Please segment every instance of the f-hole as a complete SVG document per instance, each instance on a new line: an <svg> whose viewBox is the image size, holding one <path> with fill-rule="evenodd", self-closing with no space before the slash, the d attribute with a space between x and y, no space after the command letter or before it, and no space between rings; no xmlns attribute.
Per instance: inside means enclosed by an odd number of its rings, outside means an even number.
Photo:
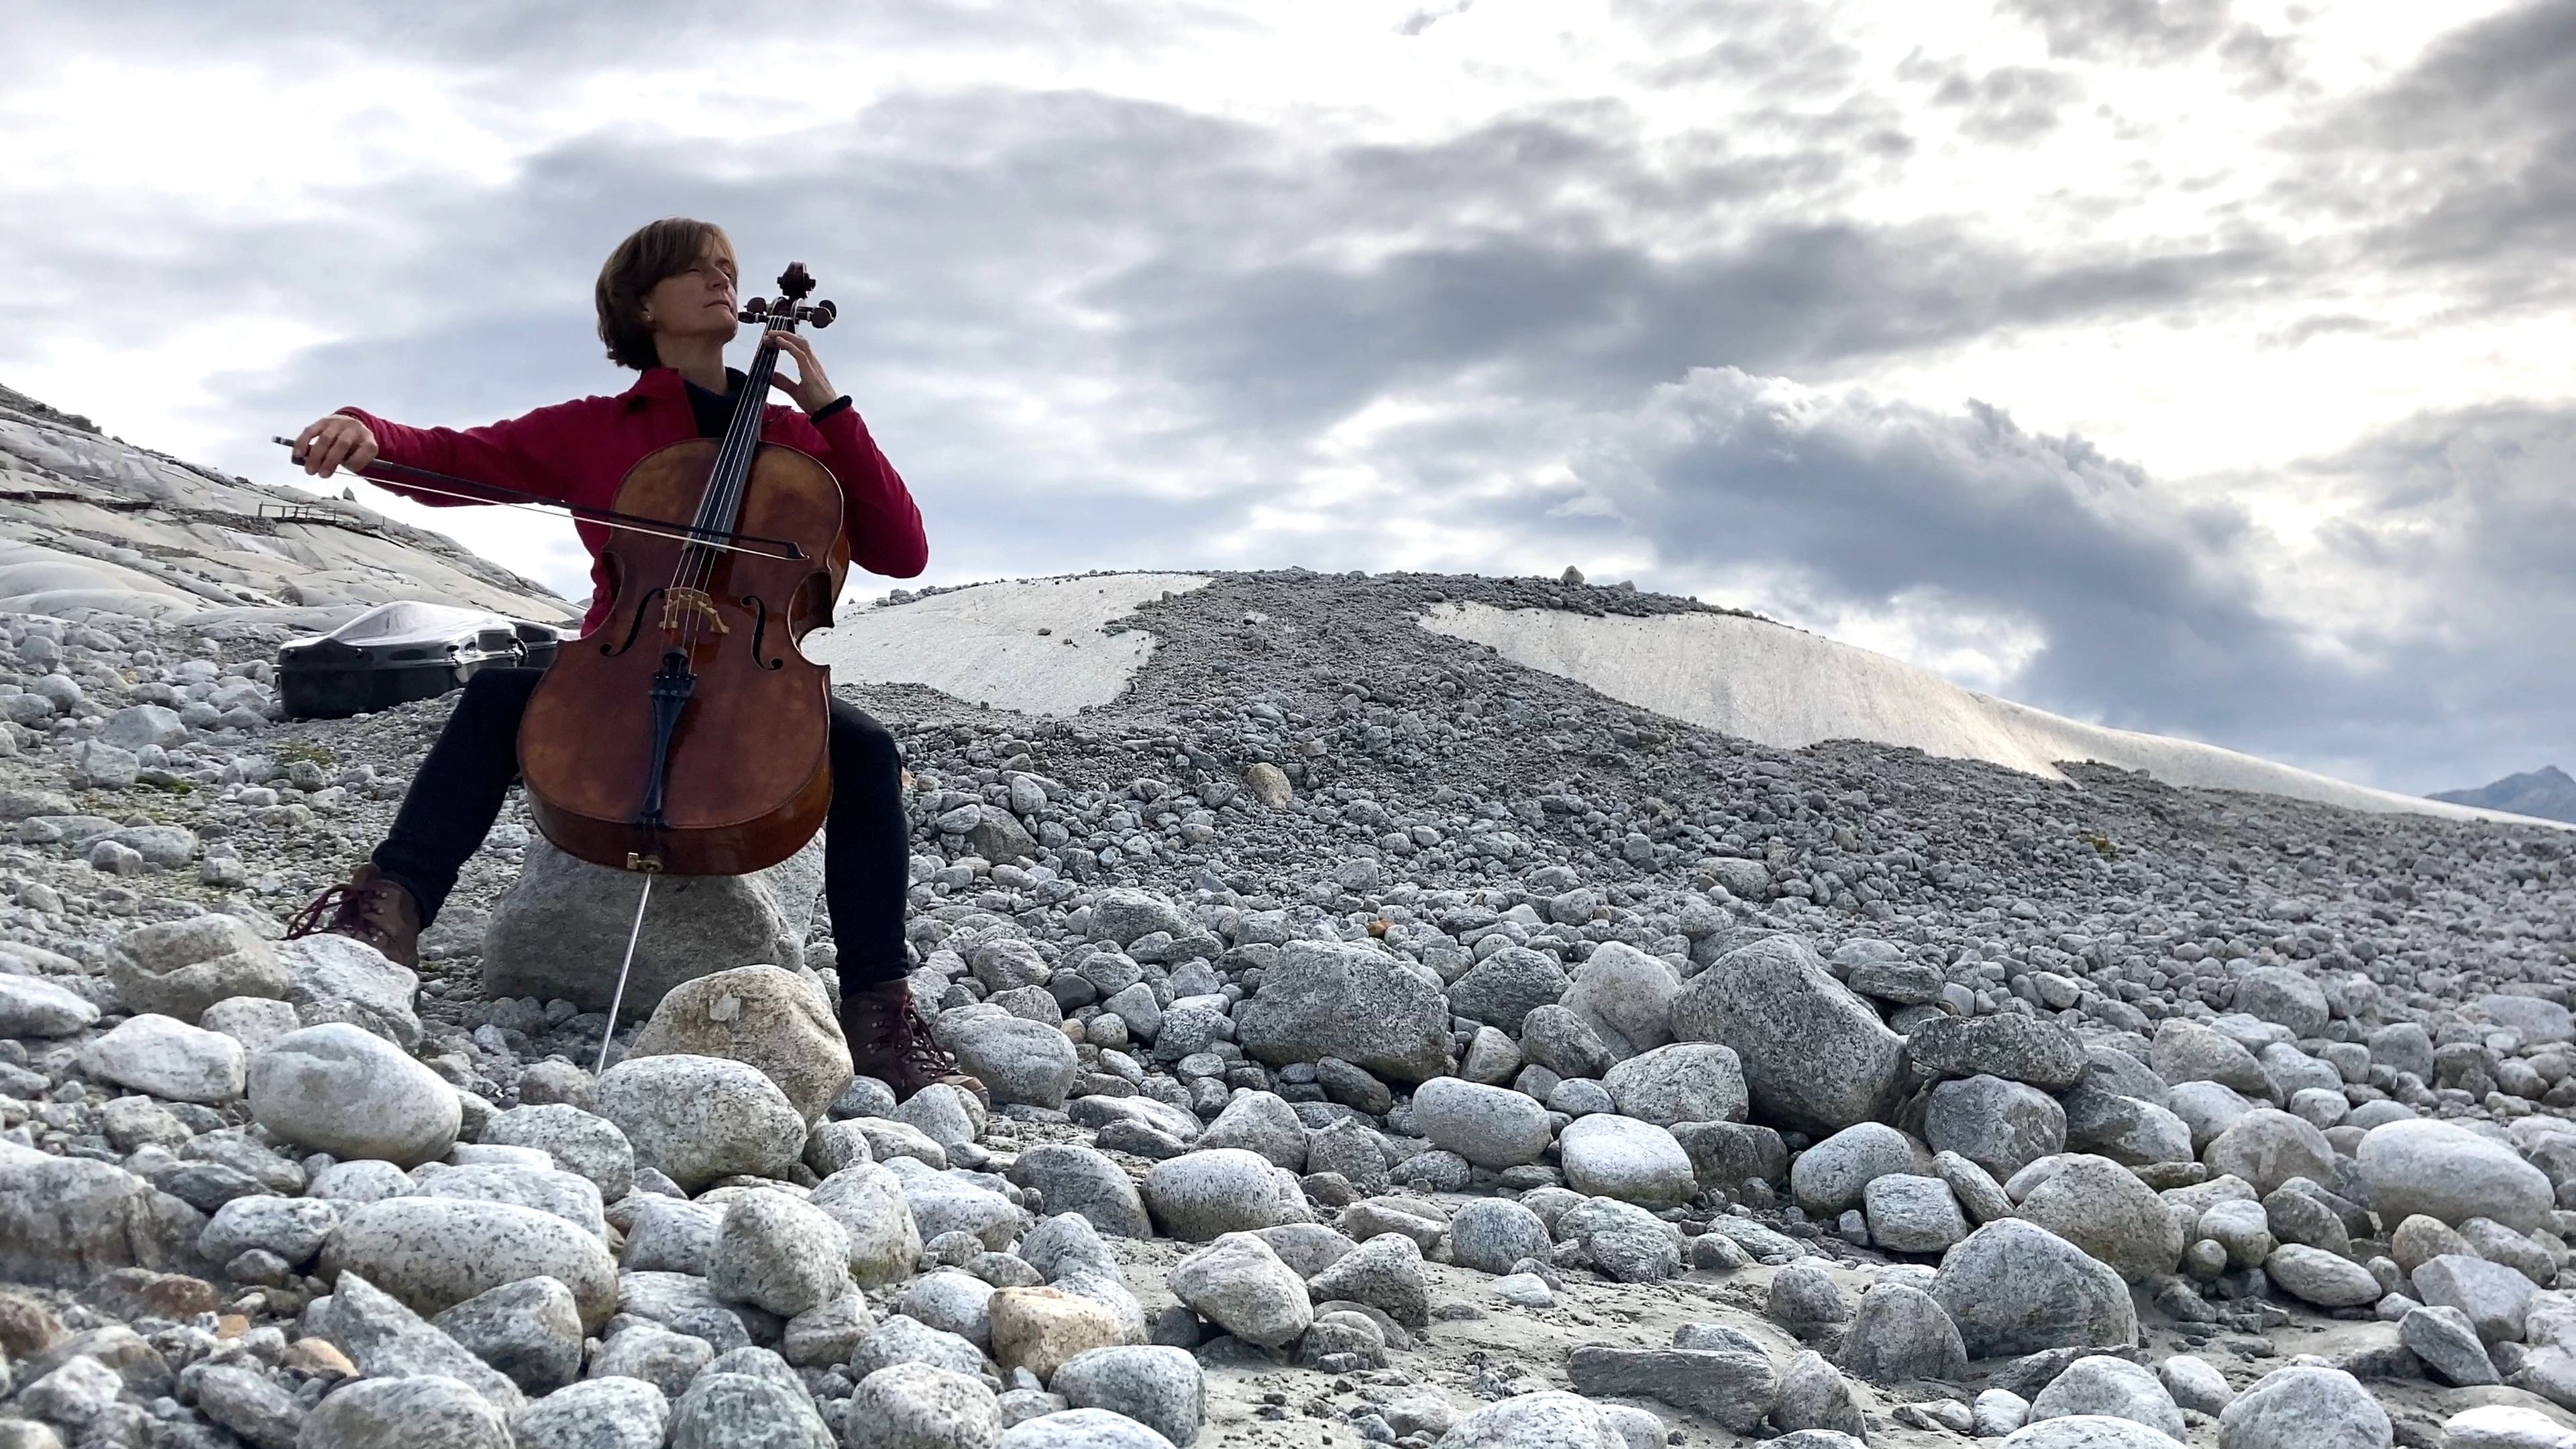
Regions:
<svg viewBox="0 0 2576 1449"><path fill-rule="evenodd" d="M739 598L738 602L755 613L755 631L751 645L751 651L756 665L762 669L775 671L783 668L783 657L776 659L763 659L762 654L768 615L765 600L756 595L744 595Z"/></svg>
<svg viewBox="0 0 2576 1449"><path fill-rule="evenodd" d="M604 642L600 647L603 657L615 657L622 654L631 647L640 631L647 611L655 601L665 594L666 588L657 587L646 594L638 602L624 638L613 647Z"/></svg>

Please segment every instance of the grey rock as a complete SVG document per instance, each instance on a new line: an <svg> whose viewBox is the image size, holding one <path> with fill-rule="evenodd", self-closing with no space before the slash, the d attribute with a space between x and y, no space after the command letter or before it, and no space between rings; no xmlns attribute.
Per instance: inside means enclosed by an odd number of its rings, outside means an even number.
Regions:
<svg viewBox="0 0 2576 1449"><path fill-rule="evenodd" d="M2031 1400L2029 1415L2032 1423L2073 1415L2090 1415L2123 1419L2142 1424L2180 1442L2186 1435L2182 1411L2153 1370L2123 1359L2099 1355L2077 1358Z"/></svg>
<svg viewBox="0 0 2576 1449"><path fill-rule="evenodd" d="M648 1014L679 983L740 963L768 963L791 971L803 965L803 944L820 891L823 842L819 836L787 861L748 876L659 876L631 969L623 1010ZM480 965L487 998L568 999L583 1011L606 1011L616 984L615 962L602 963L598 942L625 940L635 912L637 885L633 874L574 859L539 837L530 840L520 878L494 908L483 939Z"/></svg>
<svg viewBox="0 0 2576 1449"><path fill-rule="evenodd" d="M172 1017L146 1013L134 1016L89 1043L82 1055L82 1067L90 1075L161 1099L218 1105L238 1099L244 1091L246 1059L241 1044L228 1036L195 1027Z"/></svg>
<svg viewBox="0 0 2576 1449"><path fill-rule="evenodd" d="M1966 1351L1955 1323L1929 1294L1905 1284L1882 1282L1866 1292L1844 1336L1841 1363L1845 1371L1872 1382L1891 1384L1922 1380L1961 1382L1967 1374Z"/></svg>
<svg viewBox="0 0 2576 1449"><path fill-rule="evenodd" d="M2034 1223L2004 1218L1981 1227L1945 1257L1929 1294L1950 1314L1972 1359L2063 1347L2123 1347L2138 1341L2138 1321L2126 1287L2116 1271L2086 1255L2083 1250Z"/></svg>
<svg viewBox="0 0 2576 1449"><path fill-rule="evenodd" d="M1572 980L1560 1003L1588 1027L1615 1061L1623 1061L1673 1041L1672 1008L1682 983L1671 965L1617 940L1601 943L1572 974Z"/></svg>
<svg viewBox="0 0 2576 1449"><path fill-rule="evenodd" d="M1802 1153L1791 1166L1788 1183L1800 1207L1811 1216L1829 1217L1861 1204L1868 1182L1882 1175L1915 1172L1917 1164L1914 1146L1897 1129L1875 1122L1853 1125L1821 1140Z"/></svg>
<svg viewBox="0 0 2576 1449"><path fill-rule="evenodd" d="M97 1007L86 998L52 982L35 977L0 973L0 1037L28 1039L53 1038L72 1035L95 1023L101 1015Z"/></svg>
<svg viewBox="0 0 2576 1449"><path fill-rule="evenodd" d="M2173 1271L2185 1246L2183 1232L2162 1200L2126 1169L2103 1158L2077 1154L2060 1158L2057 1172L2020 1199L2019 1215L2113 1268L2125 1281L2136 1282Z"/></svg>
<svg viewBox="0 0 2576 1449"><path fill-rule="evenodd" d="M622 1131L606 1119L573 1105L557 1103L516 1107L498 1113L485 1126L479 1139L485 1144L532 1147L547 1152L562 1170L580 1175L594 1184L604 1202L616 1202L631 1190L634 1178L634 1151Z"/></svg>
<svg viewBox="0 0 2576 1449"><path fill-rule="evenodd" d="M776 1084L803 1120L819 1118L852 1078L851 1052L828 1001L804 979L775 965L747 965L678 983L665 993L629 1046L628 1057L685 1056L733 1060L753 1067Z"/></svg>
<svg viewBox="0 0 2576 1449"><path fill-rule="evenodd" d="M1917 1027L1906 1040L1905 1052L1919 1072L1948 1077L1992 1076L2054 1092L2068 1090L2081 1079L2089 1063L2083 1044L2071 1031L2056 1022L2013 1014L1934 1018Z"/></svg>
<svg viewBox="0 0 2576 1449"><path fill-rule="evenodd" d="M196 1265L193 1245L205 1221L196 1210L110 1162L52 1156L0 1141L0 1278L11 1282L71 1286L85 1285L116 1268L185 1269Z"/></svg>
<svg viewBox="0 0 2576 1449"><path fill-rule="evenodd" d="M1183 1350L1166 1347L1113 1347L1090 1350L1065 1362L1050 1381L1050 1390L1063 1396L1072 1408L1104 1410L1126 1416L1157 1432L1178 1449L1189 1449L1196 1439L1205 1414L1203 1374L1196 1360Z"/></svg>
<svg viewBox="0 0 2576 1449"><path fill-rule="evenodd" d="M280 1036L250 1060L246 1077L252 1115L272 1136L345 1159L373 1158L408 1167L445 1154L462 1126L462 1106L454 1089L391 1043L348 1023L324 1023Z"/></svg>
<svg viewBox="0 0 2576 1449"><path fill-rule="evenodd" d="M1267 1160L1242 1149L1214 1149L1187 1153L1158 1163L1145 1180L1143 1196L1153 1219L1171 1236L1202 1243L1235 1233L1301 1220L1305 1214L1295 1183Z"/></svg>
<svg viewBox="0 0 2576 1449"><path fill-rule="evenodd" d="M850 1360L851 1370L862 1378L895 1364L914 1363L926 1364L968 1375L980 1373L984 1360L983 1352L960 1335L932 1328L899 1313L883 1320L864 1337Z"/></svg>
<svg viewBox="0 0 2576 1449"><path fill-rule="evenodd" d="M2196 1155L2190 1126L2169 1109L2149 1100L2108 1091L2089 1079L2059 1099L2066 1120L2065 1145L2072 1150L2103 1156L2132 1168L2156 1163L2192 1161Z"/></svg>
<svg viewBox="0 0 2576 1449"><path fill-rule="evenodd" d="M554 1277L573 1291L586 1330L597 1328L618 1305L617 1270L600 1238L550 1214L517 1205L411 1196L362 1205L346 1215L322 1251L324 1276L355 1272L420 1313L433 1314L499 1286L538 1276Z"/></svg>
<svg viewBox="0 0 2576 1449"><path fill-rule="evenodd" d="M1620 1115L1602 1114L1578 1119L1558 1135L1561 1160L1568 1184L1578 1191L1650 1206L1673 1206L1689 1200L1698 1188L1691 1159L1667 1129Z"/></svg>
<svg viewBox="0 0 2576 1449"><path fill-rule="evenodd" d="M642 1382L654 1390L657 1398L666 1399L679 1395L716 1354L712 1345L700 1337L674 1332L653 1323L627 1328L608 1339L592 1358L587 1381Z"/></svg>
<svg viewBox="0 0 2576 1449"><path fill-rule="evenodd" d="M348 1023L408 1050L419 1046L422 1028L414 1009L420 980L415 972L389 961L372 947L343 935L317 934L278 944L277 953L289 976L284 998L295 1006L300 1021L309 1026L332 1022Z"/></svg>
<svg viewBox="0 0 2576 1449"><path fill-rule="evenodd" d="M547 1212L596 1235L605 1236L604 1212L598 1189L587 1179L571 1173L491 1163L479 1163L461 1167L424 1166L419 1172L417 1196L512 1204Z"/></svg>
<svg viewBox="0 0 2576 1449"><path fill-rule="evenodd" d="M955 1054L963 1071L983 1081L997 1103L1009 1103L1061 1109L1079 1079L1080 1069L1073 1044L1060 1029L1009 1014L987 1004L941 1012L932 1025L939 1044Z"/></svg>
<svg viewBox="0 0 2576 1449"><path fill-rule="evenodd" d="M1453 1261L1461 1266L1492 1274L1505 1274L1525 1258L1545 1259L1551 1246L1548 1230L1538 1216L1520 1203L1497 1198L1481 1198L1462 1204L1448 1225Z"/></svg>
<svg viewBox="0 0 2576 1449"><path fill-rule="evenodd" d="M2274 1285L2291 1297L2326 1308L2356 1307L2377 1301L2383 1294L2379 1284L2365 1267L2333 1252L2300 1244L2285 1244L2275 1249L2264 1262L2265 1271Z"/></svg>
<svg viewBox="0 0 2576 1449"><path fill-rule="evenodd" d="M721 1297L752 1304L783 1317L794 1317L840 1297L851 1287L849 1242L834 1214L780 1191L751 1192L725 1212L708 1261L709 1286Z"/></svg>
<svg viewBox="0 0 2576 1449"><path fill-rule="evenodd" d="M287 970L274 947L244 920L225 914L209 914L143 926L121 935L108 957L108 977L130 1011L160 1013L196 1025L206 1008L231 997L283 998L288 984Z"/></svg>
<svg viewBox="0 0 2576 1449"><path fill-rule="evenodd" d="M1103 1409L1078 1408L1055 1412L1015 1424L997 1442L997 1449L1163 1449L1169 1441L1135 1421Z"/></svg>
<svg viewBox="0 0 2576 1449"><path fill-rule="evenodd" d="M1954 1151L1999 1178L2008 1178L2031 1162L2065 1149L2068 1130L2067 1114L2055 1098L2036 1088L1988 1074L1937 1084L1929 1094L1924 1127L1925 1141L1936 1151Z"/></svg>
<svg viewBox="0 0 2576 1449"><path fill-rule="evenodd" d="M2440 1382L2463 1387L2493 1384L2500 1381L2493 1362L2473 1323L2458 1308L2446 1306L2419 1306L2409 1311L2399 1322L2399 1342L2423 1361Z"/></svg>
<svg viewBox="0 0 2576 1449"><path fill-rule="evenodd" d="M1279 965L1265 971L1258 989L1236 1016L1237 1039L1248 1055L1272 1067L1332 1055L1392 1081L1415 1084L1452 1072L1447 999L1438 985L1384 953L1356 945L1298 940L1283 946Z"/></svg>
<svg viewBox="0 0 2576 1449"><path fill-rule="evenodd" d="M1699 1122L1680 1124L1671 1130L1692 1161L1695 1173L1704 1185L1726 1192L1730 1197L1740 1194L1745 1180L1757 1178L1770 1183L1785 1183L1788 1171L1787 1152L1777 1131L1764 1125L1728 1122Z"/></svg>
<svg viewBox="0 0 2576 1449"><path fill-rule="evenodd" d="M1546 1005L1533 1010L1524 1020L1520 1044L1525 1059L1566 1079L1585 1080L1600 1077L1615 1061L1607 1046L1581 1017L1561 1005Z"/></svg>
<svg viewBox="0 0 2576 1449"><path fill-rule="evenodd" d="M596 1377L561 1389L513 1414L510 1424L520 1449L661 1449L670 1413L667 1397L652 1384L636 1378Z"/></svg>
<svg viewBox="0 0 2576 1449"><path fill-rule="evenodd" d="M393 1297L354 1273L345 1273L335 1285L333 1293L308 1305L304 1319L305 1331L332 1342L369 1378L388 1379L434 1376L456 1381L506 1412L525 1402L522 1391L507 1377L481 1361L472 1352Z"/></svg>
<svg viewBox="0 0 2576 1449"><path fill-rule="evenodd" d="M2031 1423L2012 1432L2001 1441L2005 1449L2176 1449L2177 1441L2133 1420L2109 1416L2073 1415Z"/></svg>
<svg viewBox="0 0 2576 1449"><path fill-rule="evenodd" d="M1854 1312L1828 1272L1814 1262L1803 1259L1779 1269L1768 1286L1764 1312L1774 1322L1801 1338L1815 1337L1848 1323Z"/></svg>
<svg viewBox="0 0 2576 1449"><path fill-rule="evenodd" d="M1940 1254L1967 1236L1969 1228L1951 1188L1940 1179L1892 1173L1872 1180L1864 1190L1863 1205L1871 1243L1885 1252L1915 1254Z"/></svg>
<svg viewBox="0 0 2576 1449"><path fill-rule="evenodd" d="M1434 1145L1456 1153L1475 1166L1498 1169L1539 1160L1552 1138L1547 1108L1522 1093L1445 1076L1422 1084L1411 1101L1417 1129Z"/></svg>
<svg viewBox="0 0 2576 1449"><path fill-rule="evenodd" d="M341 1387L308 1414L296 1443L302 1449L514 1449L505 1413L456 1380L435 1376L392 1379L367 1378Z"/></svg>
<svg viewBox="0 0 2576 1449"><path fill-rule="evenodd" d="M754 1374L714 1371L702 1373L673 1404L668 1441L672 1449L833 1449L832 1437L800 1386L792 1387Z"/></svg>
<svg viewBox="0 0 2576 1449"><path fill-rule="evenodd" d="M2411 1276L2416 1298L2424 1305L2457 1309L2465 1315L2483 1342L2490 1344L2521 1338L2535 1291L2529 1279L2513 1269L2472 1257L2444 1254L2424 1263Z"/></svg>
<svg viewBox="0 0 2576 1449"><path fill-rule="evenodd" d="M1420 1330L1429 1324L1430 1287L1420 1249L1411 1238L1397 1233L1383 1233L1371 1238L1307 1280L1309 1298L1317 1302L1352 1301L1379 1310L1407 1328Z"/></svg>
<svg viewBox="0 0 2576 1449"><path fill-rule="evenodd" d="M1557 1004L1570 983L1565 972L1554 959L1523 947L1505 947L1471 967L1449 986L1449 1006L1455 1015L1492 1026L1517 1037L1529 1012L1541 1006Z"/></svg>
<svg viewBox="0 0 2576 1449"><path fill-rule="evenodd" d="M1276 1348L1294 1341L1313 1320L1313 1308L1306 1286L1261 1239L1247 1232L1231 1232L1175 1263L1166 1276L1173 1294L1194 1311L1245 1342Z"/></svg>
<svg viewBox="0 0 2576 1449"><path fill-rule="evenodd" d="M1435 1449L1611 1449L1616 1441L1610 1437L1600 1408L1578 1394L1542 1390L1484 1406L1462 1417L1436 1442Z"/></svg>
<svg viewBox="0 0 2576 1449"><path fill-rule="evenodd" d="M208 1221L199 1238L199 1251L212 1262L227 1262L243 1252L258 1249L273 1252L292 1267L301 1267L313 1259L342 1217L341 1205L325 1200L249 1195L225 1203Z"/></svg>
<svg viewBox="0 0 2576 1449"><path fill-rule="evenodd" d="M1007 1174L1014 1185L1039 1190L1050 1212L1078 1214L1100 1233L1115 1237L1146 1238L1153 1232L1139 1188L1123 1169L1102 1153L1078 1145L1048 1143L1024 1149Z"/></svg>
<svg viewBox="0 0 2576 1449"><path fill-rule="evenodd" d="M1302 1172L1306 1165L1306 1128L1291 1106L1273 1092L1246 1091L1238 1093L1203 1131L1196 1144L1203 1149L1236 1148L1252 1151L1287 1171Z"/></svg>
<svg viewBox="0 0 2576 1449"><path fill-rule="evenodd" d="M1657 1047L1614 1064L1602 1080L1623 1115L1667 1127L1687 1122L1741 1120L1747 1111L1747 1095L1740 1062L1732 1048L1694 1041Z"/></svg>
<svg viewBox="0 0 2576 1449"><path fill-rule="evenodd" d="M2195 1081L2215 1081L2249 1097L2268 1100L2273 1089L2255 1056L2242 1045L2209 1027L2182 1017L2168 1017L2159 1023L2150 1050L2149 1066L2167 1082L2174 1085Z"/></svg>
<svg viewBox="0 0 2576 1449"><path fill-rule="evenodd" d="M2219 1417L2219 1449L2390 1449L2395 1432L2386 1413L2351 1374L2332 1368L2296 1366L2273 1370L2238 1396Z"/></svg>
<svg viewBox="0 0 2576 1449"><path fill-rule="evenodd" d="M252 1368L204 1361L190 1366L182 1375L181 1384L202 1416L259 1449L292 1449L307 1414L306 1406L292 1394Z"/></svg>
<svg viewBox="0 0 2576 1449"><path fill-rule="evenodd" d="M779 1088L754 1066L719 1058L671 1055L628 1059L617 1063L599 1078L596 1089L597 1114L615 1125L630 1141L637 1163L664 1173L690 1192L731 1174L782 1178L801 1156L808 1130L806 1121Z"/></svg>
<svg viewBox="0 0 2576 1449"><path fill-rule="evenodd" d="M2548 1177L2508 1147L2451 1124L2427 1119L2391 1122L2368 1130L2356 1157L2360 1173L2369 1190L2371 1206L2388 1222L2419 1213L2455 1226L2481 1216L2523 1232L2545 1225L2556 1201Z"/></svg>
<svg viewBox="0 0 2576 1449"><path fill-rule="evenodd" d="M1839 1433L1856 1440L1867 1432L1863 1416L1843 1375L1820 1354L1808 1349L1798 1353L1782 1376L1780 1398L1773 1410L1772 1423L1792 1435L1807 1432Z"/></svg>
<svg viewBox="0 0 2576 1449"><path fill-rule="evenodd" d="M442 1311L430 1323L532 1396L543 1396L574 1381L582 1368L584 1332L579 1310L570 1290L554 1278L538 1277L500 1286Z"/></svg>
<svg viewBox="0 0 2576 1449"><path fill-rule="evenodd" d="M2201 1156L2213 1175L2234 1175L2252 1184L2258 1193L2270 1193L2295 1176L2324 1181L2333 1179L2336 1156L2330 1144L2315 1126L2289 1113L2269 1108L2257 1108L2244 1116L2209 1143Z"/></svg>
<svg viewBox="0 0 2576 1449"><path fill-rule="evenodd" d="M1778 1401L1781 1381L1767 1357L1757 1352L1680 1348L1650 1349L1584 1344L1575 1347L1567 1363L1568 1379L1579 1393L1592 1397L1623 1396L1648 1397L1705 1416L1734 1433L1748 1433L1762 1424Z"/></svg>
<svg viewBox="0 0 2576 1449"><path fill-rule="evenodd" d="M1738 1052L1755 1116L1777 1125L1822 1135L1886 1115L1892 1107L1901 1065L1902 1041L1882 1024L1874 1010L1831 977L1805 942L1788 936L1765 937L1725 955L1685 985L1673 1006L1674 1035L1683 1040L1720 1042Z"/></svg>
<svg viewBox="0 0 2576 1449"><path fill-rule="evenodd" d="M947 1368L917 1362L892 1365L866 1375L850 1398L843 1443L858 1449L987 1449L998 1441L1004 1427L997 1397L979 1378Z"/></svg>

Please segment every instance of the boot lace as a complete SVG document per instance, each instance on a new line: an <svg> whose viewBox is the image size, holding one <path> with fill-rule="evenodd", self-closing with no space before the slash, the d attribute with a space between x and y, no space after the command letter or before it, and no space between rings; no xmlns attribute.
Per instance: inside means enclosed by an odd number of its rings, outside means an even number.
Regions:
<svg viewBox="0 0 2576 1449"><path fill-rule="evenodd" d="M934 1078L956 1071L955 1059L937 1045L929 1023L916 1004L907 998L901 1012L889 1014L878 1036L878 1045L894 1054L907 1070L925 1078Z"/></svg>
<svg viewBox="0 0 2576 1449"><path fill-rule="evenodd" d="M287 930L287 939L298 939L317 934L341 934L370 942L385 939L387 934L371 917L380 904L377 887L361 888L344 881L328 887L304 907Z"/></svg>

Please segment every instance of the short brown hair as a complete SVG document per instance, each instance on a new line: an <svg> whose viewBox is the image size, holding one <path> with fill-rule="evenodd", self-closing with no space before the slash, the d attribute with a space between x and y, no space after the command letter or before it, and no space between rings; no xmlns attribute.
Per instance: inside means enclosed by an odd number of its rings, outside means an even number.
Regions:
<svg viewBox="0 0 2576 1449"><path fill-rule="evenodd" d="M724 230L711 223L676 216L648 223L621 242L603 265L595 289L599 334L613 363L641 371L660 365L650 328L643 319L642 301L662 281L694 267L711 238L729 255L734 251Z"/></svg>

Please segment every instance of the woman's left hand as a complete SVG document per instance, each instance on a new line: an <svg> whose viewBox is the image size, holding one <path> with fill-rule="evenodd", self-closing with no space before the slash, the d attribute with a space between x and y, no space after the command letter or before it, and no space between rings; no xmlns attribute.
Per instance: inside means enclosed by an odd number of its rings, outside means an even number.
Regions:
<svg viewBox="0 0 2576 1449"><path fill-rule="evenodd" d="M833 387L807 339L798 334L780 331L767 334L778 346L783 357L796 363L797 375L792 379L782 373L773 373L771 386L785 392L804 411L811 415L837 399L839 394Z"/></svg>

